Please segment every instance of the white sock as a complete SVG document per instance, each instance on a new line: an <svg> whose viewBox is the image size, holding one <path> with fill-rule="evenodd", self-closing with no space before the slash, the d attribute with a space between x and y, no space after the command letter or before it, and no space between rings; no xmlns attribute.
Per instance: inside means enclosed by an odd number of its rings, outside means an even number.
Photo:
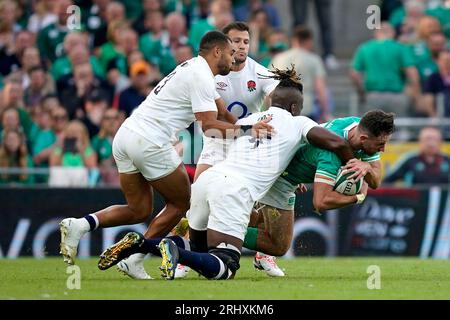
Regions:
<svg viewBox="0 0 450 320"><path fill-rule="evenodd" d="M85 233L86 233L90 231L90 225L88 221L84 218L80 218L75 220L81 230Z"/></svg>
<svg viewBox="0 0 450 320"><path fill-rule="evenodd" d="M146 254L142 253L136 253L131 255L127 258L130 262L135 263L143 263L143 261L145 258Z"/></svg>

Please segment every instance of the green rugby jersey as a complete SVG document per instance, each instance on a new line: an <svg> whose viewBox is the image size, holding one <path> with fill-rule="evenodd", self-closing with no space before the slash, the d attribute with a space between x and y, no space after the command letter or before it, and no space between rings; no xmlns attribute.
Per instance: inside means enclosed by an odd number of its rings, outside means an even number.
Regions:
<svg viewBox="0 0 450 320"><path fill-rule="evenodd" d="M289 182L294 185L302 183L313 183L316 173L331 179L333 182L326 180L320 180L320 182L328 183L333 185L340 167L341 167L341 160L335 153L308 144L301 147L297 152L285 171L281 176ZM333 120L321 125L323 127L348 140L348 132L358 124L361 118L357 117L347 117ZM362 150L354 151L354 156L362 161L371 162L380 160L380 153L369 155Z"/></svg>

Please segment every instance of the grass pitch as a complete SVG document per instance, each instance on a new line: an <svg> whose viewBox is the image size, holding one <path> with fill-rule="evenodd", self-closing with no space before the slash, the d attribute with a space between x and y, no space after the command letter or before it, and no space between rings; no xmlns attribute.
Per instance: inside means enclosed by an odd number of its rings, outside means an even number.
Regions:
<svg viewBox="0 0 450 320"><path fill-rule="evenodd" d="M153 258L146 260L146 269L156 280L142 281L132 280L119 273L113 268L104 272L97 269L97 259L76 260L81 272L81 289L67 289L68 272L61 258L50 258L39 260L28 258L13 260L0 260L0 299L189 299L235 299L361 299L450 299L450 260L423 260L411 258L316 258L278 259L279 265L286 270L285 278L271 278L253 268L251 258L242 258L241 268L234 280L224 281L212 281L199 277L194 271L190 271L187 278L168 282L159 278L158 266L161 259ZM381 290L368 290L367 285L368 275L367 270L370 265L380 266L381 274Z"/></svg>

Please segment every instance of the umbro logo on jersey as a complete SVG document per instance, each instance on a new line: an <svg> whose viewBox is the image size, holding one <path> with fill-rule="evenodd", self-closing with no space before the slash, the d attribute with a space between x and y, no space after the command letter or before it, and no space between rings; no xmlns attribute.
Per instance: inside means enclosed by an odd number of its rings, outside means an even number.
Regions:
<svg viewBox="0 0 450 320"><path fill-rule="evenodd" d="M256 85L255 81L251 80L250 79L247 83L247 87L249 92L252 92L256 90Z"/></svg>
<svg viewBox="0 0 450 320"><path fill-rule="evenodd" d="M228 85L226 83L222 82L218 82L217 85L218 87L215 89L224 91L227 89L225 89Z"/></svg>

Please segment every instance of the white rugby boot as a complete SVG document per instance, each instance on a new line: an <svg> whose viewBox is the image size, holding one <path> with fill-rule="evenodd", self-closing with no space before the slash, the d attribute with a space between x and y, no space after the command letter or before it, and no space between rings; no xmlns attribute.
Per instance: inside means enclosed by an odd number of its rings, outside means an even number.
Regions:
<svg viewBox="0 0 450 320"><path fill-rule="evenodd" d="M60 243L60 254L62 254L65 262L72 266L75 262L75 258L77 254L77 249L79 242L83 235L90 231L90 227L88 222L83 218L79 219L73 218L66 218L61 221L59 225L60 225L61 242Z"/></svg>
<svg viewBox="0 0 450 320"><path fill-rule="evenodd" d="M144 259L146 254L140 253L136 253L121 261L117 265L117 270L133 279L144 280L149 280L154 279L145 271L144 264Z"/></svg>
<svg viewBox="0 0 450 320"><path fill-rule="evenodd" d="M277 277L281 277L285 276L284 272L279 268L276 262L276 258L273 256L262 254L264 253L257 252L254 259L254 263L253 263L255 268L260 270L264 270L268 276Z"/></svg>

